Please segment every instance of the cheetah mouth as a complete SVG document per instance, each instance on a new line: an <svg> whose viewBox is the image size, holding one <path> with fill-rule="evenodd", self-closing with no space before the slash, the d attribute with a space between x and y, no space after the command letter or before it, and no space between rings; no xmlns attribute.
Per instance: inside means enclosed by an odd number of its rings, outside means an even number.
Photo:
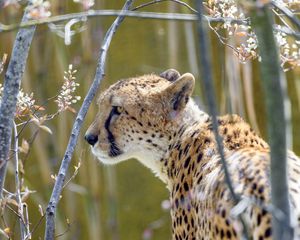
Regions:
<svg viewBox="0 0 300 240"><path fill-rule="evenodd" d="M103 160L101 159L107 160L118 157L119 156L124 152L118 147L116 143L112 142L114 143L107 143L108 147L108 149L104 150L103 151L99 145L95 145L94 147L91 147L92 153L94 155L101 160Z"/></svg>
<svg viewBox="0 0 300 240"><path fill-rule="evenodd" d="M122 153L123 153L117 146L110 148L107 150L102 150L98 147L92 147L92 153L101 163L109 165L115 164L119 162L125 160L121 157L123 156Z"/></svg>
<svg viewBox="0 0 300 240"><path fill-rule="evenodd" d="M108 155L111 157L115 157L121 155L123 153L117 145L113 142L111 142L110 145L110 149Z"/></svg>

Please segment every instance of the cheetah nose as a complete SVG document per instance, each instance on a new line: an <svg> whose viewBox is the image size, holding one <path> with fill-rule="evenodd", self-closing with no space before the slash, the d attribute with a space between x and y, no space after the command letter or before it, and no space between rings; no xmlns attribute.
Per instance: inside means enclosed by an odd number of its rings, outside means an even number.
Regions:
<svg viewBox="0 0 300 240"><path fill-rule="evenodd" d="M85 139L90 145L94 146L98 140L98 136L96 135L91 134L87 134L85 135Z"/></svg>

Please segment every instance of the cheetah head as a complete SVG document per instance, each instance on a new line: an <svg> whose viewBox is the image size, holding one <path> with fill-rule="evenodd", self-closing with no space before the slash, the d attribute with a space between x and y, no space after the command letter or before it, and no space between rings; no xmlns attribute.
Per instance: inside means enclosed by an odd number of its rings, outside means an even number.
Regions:
<svg viewBox="0 0 300 240"><path fill-rule="evenodd" d="M142 161L151 161L148 159L160 159L166 151L171 137L172 131L178 127L178 118L185 108L193 91L195 81L193 75L189 73L181 75L175 70L170 69L159 75L151 74L138 77L121 80L111 86L101 94L98 100L99 112L96 116L94 121L87 130L85 137L86 141L91 145L93 154L102 162L108 164L113 164L131 158L135 158ZM150 162L142 162L147 166Z"/></svg>

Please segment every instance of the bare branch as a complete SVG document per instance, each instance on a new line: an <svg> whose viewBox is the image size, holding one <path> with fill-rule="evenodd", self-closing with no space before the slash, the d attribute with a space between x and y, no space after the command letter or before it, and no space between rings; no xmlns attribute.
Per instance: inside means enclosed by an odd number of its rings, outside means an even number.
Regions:
<svg viewBox="0 0 300 240"><path fill-rule="evenodd" d="M251 21L257 37L259 50L261 58L260 71L261 69L261 77L266 97L266 104L267 108L269 140L271 151L271 191L272 203L275 209L277 209L284 213L284 220L278 219L274 213L272 213L273 217L272 220L273 230L272 234L275 240L283 239L288 240L293 239L293 232L290 224L289 193L288 194L287 170L285 122L284 111L284 101L280 81L280 75L279 56L272 29L272 20L268 4L254 8L251 13L252 14Z"/></svg>
<svg viewBox="0 0 300 240"><path fill-rule="evenodd" d="M124 19L125 17L123 13L131 7L133 0L127 0L120 14L107 32L103 41L97 66L95 77L93 82L85 98L76 118L65 154L61 164L53 190L46 212L46 219L45 240L53 240L55 236L55 220L56 208L58 203L65 179L66 174L71 160L82 124L87 112L90 105L95 95L104 76L105 63L106 57L107 52L114 34Z"/></svg>
<svg viewBox="0 0 300 240"><path fill-rule="evenodd" d="M7 162L9 158L9 154L11 142L11 138L13 122L16 110L17 98L22 77L24 72L29 50L31 43L35 30L35 26L23 29L20 29L17 35L15 40L11 57L5 77L3 93L2 100L0 107L0 195L2 198L2 192L4 184L6 172L6 168ZM26 11L23 17L22 22L28 21Z"/></svg>
<svg viewBox="0 0 300 240"><path fill-rule="evenodd" d="M23 203L23 211L25 212L24 225L25 223L26 235L25 240L27 239L31 239L31 234L29 224L30 224L29 219L28 207L26 203Z"/></svg>
<svg viewBox="0 0 300 240"><path fill-rule="evenodd" d="M74 173L72 175L63 186L62 188L64 188L75 178L78 173L81 166L82 158L81 156L79 159L79 161L76 167L75 168Z"/></svg>
<svg viewBox="0 0 300 240"><path fill-rule="evenodd" d="M209 21L208 20L208 25L211 30L215 33L219 40L222 44L228 47L237 55L239 54L239 53L235 47L227 43L227 40L229 40L225 38L220 35L215 28L212 27Z"/></svg>
<svg viewBox="0 0 300 240"><path fill-rule="evenodd" d="M21 187L19 177L19 166L18 147L18 135L17 128L15 122L13 122L14 136L14 150L15 168L15 176L16 198L18 205L18 213L20 217L19 221L20 223L20 234L21 240L24 240L26 235L25 230L24 217L23 213L24 213L23 209L23 205L20 191Z"/></svg>
<svg viewBox="0 0 300 240"><path fill-rule="evenodd" d="M84 21L88 18L95 17L103 17L116 16L120 15L121 11L115 10L90 10L85 12L75 13L50 17L37 20L29 20L25 22L18 24L13 24L7 25L0 23L0 32L7 32L15 30L19 28L23 28L31 26L48 24L53 23L57 23L73 19L77 19L80 21ZM166 20L185 21L197 21L197 17L196 14L165 13L146 12L142 12L124 11L124 16L133 18L152 19ZM244 19L239 19L216 17L211 17L204 14L204 18L209 24L218 23L229 23L236 24L244 26L249 26L250 22L248 18ZM277 31L282 32L288 35L295 37L296 39L300 39L300 33L294 31L286 27L278 28L276 24L273 28Z"/></svg>
<svg viewBox="0 0 300 240"><path fill-rule="evenodd" d="M271 1L271 5L272 5L286 16L298 29L299 32L300 30L300 20L296 17L294 16L293 12L292 12L287 8L281 5L277 2L275 1Z"/></svg>
<svg viewBox="0 0 300 240"><path fill-rule="evenodd" d="M32 228L33 229L29 232L28 236L31 236L34 232L35 234L35 232L41 224L43 221L46 215L42 215L38 221Z"/></svg>
<svg viewBox="0 0 300 240"><path fill-rule="evenodd" d="M296 32L287 27L283 26L280 27L280 29L278 25L273 25L274 30L278 32L281 32L294 37L296 39L300 40L300 33L298 32Z"/></svg>
<svg viewBox="0 0 300 240"><path fill-rule="evenodd" d="M196 1L196 5L198 12L198 27L197 25L198 30L199 46L200 54L199 52L200 59L199 63L200 63L201 74L208 106L209 112L211 116L214 135L215 137L219 153L223 169L226 183L232 196L234 203L237 204L241 198L234 192L233 186L224 153L223 140L219 134L218 129L217 113L215 99L215 95L213 87L213 81L211 67L211 60L208 41L208 35L207 30L204 26L203 21L203 4L202 0L199 1ZM239 219L243 226L243 237L247 240L247 227L241 215Z"/></svg>
<svg viewBox="0 0 300 240"><path fill-rule="evenodd" d="M233 187L229 174L227 164L225 158L223 149L223 145L221 137L218 132L217 112L216 108L215 97L213 86L213 81L211 69L211 61L209 48L208 41L208 34L206 29L203 23L203 17L202 13L203 5L202 1L197 1L196 5L199 13L198 14L199 21L198 22L198 34L200 50L200 66L203 83L208 106L212 121L213 128L219 152L223 166L225 177L226 182L229 188L231 194L235 202L238 202L239 198L235 193Z"/></svg>
<svg viewBox="0 0 300 240"><path fill-rule="evenodd" d="M119 16L121 13L121 11L115 10L88 10L90 11L62 15L56 16L35 20L30 20L23 22L19 24L15 24L7 25L0 23L0 32L5 32L14 30L19 28L23 28L31 26L40 25L51 23L58 23L63 21L67 21L73 19L78 19L84 22L87 18L103 16L101 17L114 16ZM197 21L197 16L194 14L167 13L143 12L125 11L121 14L127 17L137 18L152 19L168 20L187 21ZM217 18L206 16L206 19L212 23L230 23L242 25L246 26L250 24L249 23L248 19L219 18Z"/></svg>
<svg viewBox="0 0 300 240"><path fill-rule="evenodd" d="M55 238L57 239L63 236L68 232L70 231L71 225L68 221L67 219L67 228L61 233L56 235Z"/></svg>
<svg viewBox="0 0 300 240"><path fill-rule="evenodd" d="M29 20L25 22L18 24L13 24L7 25L0 23L0 32L7 32L15 30L19 28L23 28L31 26L48 24L53 23L59 23L64 21L68 21L72 19L77 19L80 21L86 21L87 18L98 17L102 17L119 16L122 11L114 10L88 10L90 11L69 14L56 16L35 20ZM196 14L165 13L146 12L132 11L124 11L123 16L134 18L151 19L167 20L184 21L197 21L197 17ZM218 23L227 23L236 24L244 26L249 26L250 22L248 18L244 19L239 19L216 17L211 17L204 14L204 18L209 24ZM283 32L288 35L290 35L300 40L300 34L291 30L287 28L278 28L275 24L274 28L278 31ZM171 0L164 0L169 1Z"/></svg>
<svg viewBox="0 0 300 240"><path fill-rule="evenodd" d="M169 2L174 2L178 4L182 5L186 7L190 10L195 13L197 13L197 11L189 5L186 3L182 1L178 0L155 0L151 1L147 3L142 4L132 9L132 11L134 11L144 7L152 5L157 3L171 1Z"/></svg>

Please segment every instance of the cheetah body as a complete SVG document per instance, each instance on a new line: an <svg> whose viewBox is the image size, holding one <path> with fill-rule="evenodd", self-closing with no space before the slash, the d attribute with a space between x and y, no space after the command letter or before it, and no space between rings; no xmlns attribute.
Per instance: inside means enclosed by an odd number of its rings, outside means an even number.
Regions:
<svg viewBox="0 0 300 240"><path fill-rule="evenodd" d="M172 226L172 240L187 239L203 240L228 239L241 239L243 230L238 215L242 214L254 240L272 239L271 216L267 209L270 204L270 190L269 173L270 161L268 144L254 132L244 120L236 115L228 115L218 118L219 126L219 132L223 139L225 157L235 193L242 197L240 203L236 206L225 180L221 162L213 132L211 120L209 116L198 108L190 97L194 86L194 77L188 73L181 76L174 70L169 70L159 75L153 74L122 80L113 85L100 96L99 101L100 110L95 120L88 129L86 136L96 136L96 140L89 142L93 145L92 152L103 162L107 164L114 164L134 157L149 168L166 184L170 194ZM299 239L300 217L300 160L295 154L288 151L289 193L292 218L292 223L295 228L295 239Z"/></svg>

